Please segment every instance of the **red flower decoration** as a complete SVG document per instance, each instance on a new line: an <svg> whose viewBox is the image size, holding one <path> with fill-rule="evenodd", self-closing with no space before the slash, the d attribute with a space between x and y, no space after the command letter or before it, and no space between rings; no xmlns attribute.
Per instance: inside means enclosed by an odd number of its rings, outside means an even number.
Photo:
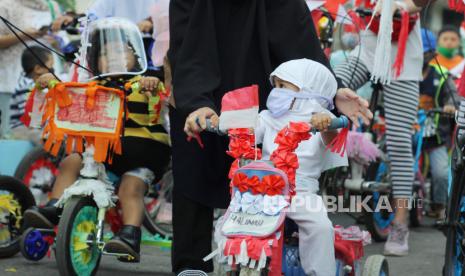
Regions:
<svg viewBox="0 0 465 276"><path fill-rule="evenodd" d="M235 159L231 165L230 170L228 175L229 179L233 179L234 175L237 170L238 168L239 170L239 159Z"/></svg>
<svg viewBox="0 0 465 276"><path fill-rule="evenodd" d="M300 122L290 122L288 127L290 132L297 133L301 133L310 136L310 126L308 123Z"/></svg>
<svg viewBox="0 0 465 276"><path fill-rule="evenodd" d="M282 194L285 184L284 180L281 176L277 175L268 175L263 177L262 181L265 187L267 195L272 196Z"/></svg>
<svg viewBox="0 0 465 276"><path fill-rule="evenodd" d="M298 159L295 153L291 152L281 151L276 151L272 154L271 158L276 168L282 169L285 168L290 168L295 169L299 168Z"/></svg>
<svg viewBox="0 0 465 276"><path fill-rule="evenodd" d="M235 174L232 182L234 186L238 188L240 192L245 192L249 189L248 182L248 178L246 174L240 172Z"/></svg>
<svg viewBox="0 0 465 276"><path fill-rule="evenodd" d="M257 177L259 176L251 176L253 177L248 179L248 183L249 187L254 195L258 194L262 194L265 192L266 188L266 187L262 181Z"/></svg>
<svg viewBox="0 0 465 276"><path fill-rule="evenodd" d="M311 136L309 132L311 127L306 123L302 122L293 123L292 121L289 126L280 131L275 139L275 143L277 143L278 147L272 154L270 158L273 162L276 168L280 169L287 175L290 187L290 191L291 195L295 195L295 177L296 171L299 166L298 163L298 159L294 151L298 146L300 142L304 140L308 140Z"/></svg>

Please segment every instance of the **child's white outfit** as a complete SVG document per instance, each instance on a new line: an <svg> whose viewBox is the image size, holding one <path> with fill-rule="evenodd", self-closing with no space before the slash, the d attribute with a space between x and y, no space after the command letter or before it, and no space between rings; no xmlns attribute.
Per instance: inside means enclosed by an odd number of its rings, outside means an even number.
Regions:
<svg viewBox="0 0 465 276"><path fill-rule="evenodd" d="M307 275L335 275L336 266L334 250L334 233L332 224L328 217L322 198L316 194L319 188L318 180L322 172L330 168L341 166L347 166L347 158L326 150L325 145L320 134L316 132L309 140L301 142L295 152L299 161L299 167L296 172L296 195L292 201L288 217L296 222L299 228L299 248L302 265ZM337 83L331 72L321 64L305 59L288 61L280 66L270 75L295 84L306 96L293 99L291 110L287 105L287 112L278 116L271 110L264 110L259 115L259 120L255 132L257 143L262 145L263 160L269 160L271 154L277 147L274 140L278 133L291 122L309 122L313 113L327 113L334 117L327 108L330 106L337 89ZM273 108L273 103L267 102L267 106Z"/></svg>

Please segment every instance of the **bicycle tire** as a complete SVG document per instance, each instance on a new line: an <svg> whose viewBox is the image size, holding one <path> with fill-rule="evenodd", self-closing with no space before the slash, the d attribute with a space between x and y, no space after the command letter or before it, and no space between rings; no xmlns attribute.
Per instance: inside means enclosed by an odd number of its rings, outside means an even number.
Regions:
<svg viewBox="0 0 465 276"><path fill-rule="evenodd" d="M448 226L447 230L445 259L444 268L444 276L455 276L456 274L457 264L455 262L457 258L456 253L458 248L463 246L457 245L457 224L460 217L461 212L461 206L465 200L464 197L465 196L464 191L465 172L462 167L460 171L458 180L453 182L452 190L451 190L449 203L448 206L447 219L446 221ZM463 272L463 268L464 264L462 263L461 267Z"/></svg>
<svg viewBox="0 0 465 276"><path fill-rule="evenodd" d="M42 146L36 146L24 156L15 171L14 176L15 177L20 180L29 188L28 178L32 172L30 171L32 166L37 162L41 160L45 160L49 162L49 166L54 165L55 172L58 168L59 164L59 159L52 156L44 150ZM52 187L55 178L52 178L48 186ZM41 202L36 203L41 206ZM54 170L50 173L54 174ZM44 204L46 202L42 202Z"/></svg>
<svg viewBox="0 0 465 276"><path fill-rule="evenodd" d="M74 229L78 229L81 223L92 222L88 221L80 222L81 216L84 212L97 225L97 215L98 209L94 201L91 197L73 197L65 204L58 228L58 233L56 239L56 258L59 274L65 276L95 275L98 269L102 254L95 243L90 249L83 249L89 251L81 255L90 253L91 262L83 257L80 259L83 263L76 263L78 258L74 259L74 252L71 247L77 244L73 237ZM87 267L86 268L78 267L82 265ZM88 264L83 264L86 260ZM88 237L93 234L89 233Z"/></svg>
<svg viewBox="0 0 465 276"><path fill-rule="evenodd" d="M35 200L31 193L28 189L22 182L15 178L7 176L0 176L0 190L11 192L18 201L21 208L21 216L24 212L24 211L35 205ZM21 220L20 225L18 232L18 236L11 240L10 243L0 247L0 258L5 258L12 257L20 251L20 239L23 229L23 223Z"/></svg>
<svg viewBox="0 0 465 276"><path fill-rule="evenodd" d="M423 211L422 201L424 198L424 193L423 189L420 185L419 187L414 187L414 192L412 198L411 208L409 212L409 216L410 224L411 227L420 227L422 223L423 219Z"/></svg>

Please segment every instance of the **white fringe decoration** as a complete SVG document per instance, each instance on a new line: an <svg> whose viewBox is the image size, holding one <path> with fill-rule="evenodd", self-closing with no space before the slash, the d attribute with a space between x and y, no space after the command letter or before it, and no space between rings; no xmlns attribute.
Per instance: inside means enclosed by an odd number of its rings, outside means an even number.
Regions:
<svg viewBox="0 0 465 276"><path fill-rule="evenodd" d="M391 42L391 38L393 30L393 26L392 13L394 1L390 0L383 0L382 3L380 26L377 39L377 44L375 53L374 64L372 75L371 79L375 82L379 81L383 84L390 84L392 77L391 50L392 46ZM378 1L377 6L381 3Z"/></svg>
<svg viewBox="0 0 465 276"><path fill-rule="evenodd" d="M262 252L260 258L258 262L257 270L261 270L261 269L265 268L267 262L267 258L264 247L262 250Z"/></svg>
<svg viewBox="0 0 465 276"><path fill-rule="evenodd" d="M55 206L63 207L70 198L74 196L92 196L95 202L99 208L106 208L114 206L113 197L112 198L114 187L106 183L99 180L91 179L79 179L71 186L65 190L62 196L56 204Z"/></svg>
<svg viewBox="0 0 465 276"><path fill-rule="evenodd" d="M241 264L243 266L247 266L247 265L249 261L248 253L247 248L247 244L245 239L241 242L240 249L240 253L237 259L237 263Z"/></svg>

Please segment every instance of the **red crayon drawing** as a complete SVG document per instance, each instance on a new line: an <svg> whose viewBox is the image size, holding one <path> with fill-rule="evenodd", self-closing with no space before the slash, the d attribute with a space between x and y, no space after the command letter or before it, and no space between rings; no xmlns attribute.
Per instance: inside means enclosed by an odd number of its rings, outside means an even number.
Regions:
<svg viewBox="0 0 465 276"><path fill-rule="evenodd" d="M57 114L58 120L72 122L72 123L87 124L93 127L97 127L111 129L115 128L116 122L116 118L112 118L108 116L106 109L107 104L110 102L111 96L108 92L101 91L97 91L95 98L95 105L90 109L86 108L87 95L70 91L70 95L72 99L72 105L68 107L60 109Z"/></svg>

